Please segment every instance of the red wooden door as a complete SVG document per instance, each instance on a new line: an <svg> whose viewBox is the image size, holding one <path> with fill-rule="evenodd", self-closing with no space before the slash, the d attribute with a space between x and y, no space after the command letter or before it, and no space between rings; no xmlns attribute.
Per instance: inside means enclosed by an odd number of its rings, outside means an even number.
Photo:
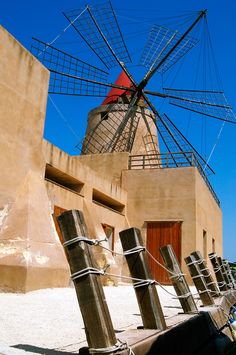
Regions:
<svg viewBox="0 0 236 355"><path fill-rule="evenodd" d="M178 261L181 262L181 222L151 222L147 224L147 249L154 257L157 261L163 264L163 261L159 249L161 247L168 244L171 244L176 254ZM159 282L163 284L171 284L169 279L168 274L165 270L152 259L148 257L150 267L152 271L154 278Z"/></svg>

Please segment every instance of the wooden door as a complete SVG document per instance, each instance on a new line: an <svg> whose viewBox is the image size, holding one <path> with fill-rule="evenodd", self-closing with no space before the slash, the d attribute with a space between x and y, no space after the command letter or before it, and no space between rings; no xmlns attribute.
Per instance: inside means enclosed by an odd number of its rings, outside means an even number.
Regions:
<svg viewBox="0 0 236 355"><path fill-rule="evenodd" d="M147 225L147 249L154 257L157 261L163 264L163 261L159 249L161 247L168 244L171 244L176 254L178 261L181 262L181 222L149 222ZM159 282L163 284L171 284L170 279L169 281L168 273L152 259L148 257L150 267L152 271L154 278Z"/></svg>

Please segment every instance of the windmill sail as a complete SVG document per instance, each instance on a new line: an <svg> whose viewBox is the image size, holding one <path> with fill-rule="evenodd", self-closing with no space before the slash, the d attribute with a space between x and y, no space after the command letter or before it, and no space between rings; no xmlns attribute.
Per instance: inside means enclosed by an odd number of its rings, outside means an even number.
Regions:
<svg viewBox="0 0 236 355"><path fill-rule="evenodd" d="M106 96L107 90L105 86L83 80L81 79L88 79L105 83L107 82L108 73L96 67L82 61L77 58L66 53L40 40L33 38L31 49L32 54L42 62L51 72L49 88L49 93L65 94L70 95L99 96Z"/></svg>
<svg viewBox="0 0 236 355"><path fill-rule="evenodd" d="M145 46L140 60L140 65L150 68L155 62L155 67L161 62L166 55L177 43L181 39L181 34L177 33L174 35L176 31L170 29L159 25L154 25L151 30L147 42ZM160 66L157 71L164 74L167 70L171 67L198 43L198 40L187 35L176 47L164 62ZM172 41L171 38L175 35ZM158 60L155 59L159 56Z"/></svg>
<svg viewBox="0 0 236 355"><path fill-rule="evenodd" d="M236 118L234 113L232 109L228 104L223 92L215 91L186 90L175 89L165 88L164 91L166 95L169 99L170 104L198 113L204 114L204 115L226 121L236 123Z"/></svg>
<svg viewBox="0 0 236 355"><path fill-rule="evenodd" d="M174 124L166 114L157 117L157 128L160 135L169 152L173 153L172 158L176 166L192 166L190 165L198 166L199 170L204 171L208 175L214 173L214 172L199 153L198 153L187 139ZM174 154L179 152L179 155Z"/></svg>
<svg viewBox="0 0 236 355"><path fill-rule="evenodd" d="M126 63L132 62L126 46L110 1L107 3L89 7L87 5L86 11L78 18L79 10L75 10L65 13L65 16L70 22L76 31L83 39L108 69L117 66L118 61Z"/></svg>

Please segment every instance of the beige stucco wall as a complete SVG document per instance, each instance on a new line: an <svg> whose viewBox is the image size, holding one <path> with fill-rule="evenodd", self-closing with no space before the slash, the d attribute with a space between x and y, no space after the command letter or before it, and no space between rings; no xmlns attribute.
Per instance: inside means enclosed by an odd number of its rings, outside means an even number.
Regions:
<svg viewBox="0 0 236 355"><path fill-rule="evenodd" d="M182 265L183 271L187 273L187 269L183 259L193 251L198 250L203 253L202 233L204 228L209 236L214 236L217 247L217 252L221 255L222 234L221 225L221 211L201 176L195 167L187 167L183 168L167 169L135 170L123 171L122 176L123 187L128 190L127 207L127 218L131 226L134 226L141 229L144 237L146 237L146 222L155 221L182 221L182 239L181 243L182 251ZM212 251L209 244L208 252Z"/></svg>
<svg viewBox="0 0 236 355"><path fill-rule="evenodd" d="M51 211L44 182L44 169L45 163L42 151L42 140L46 108L49 73L40 63L5 30L0 26L0 130L1 134L0 145L0 161L1 165L0 174L1 185L0 198L0 289L23 292L38 288L58 286L64 286L68 284L68 265L52 221Z"/></svg>
<svg viewBox="0 0 236 355"><path fill-rule="evenodd" d="M204 254L203 237L203 230L206 231L207 245L206 254L213 252L212 245L212 239L216 240L215 241L215 251L219 257L223 255L222 242L222 212L220 208L213 198L212 194L209 194L209 191L204 181L200 175L196 173L196 238L196 249L201 251L202 255ZM208 264L210 266L209 261Z"/></svg>

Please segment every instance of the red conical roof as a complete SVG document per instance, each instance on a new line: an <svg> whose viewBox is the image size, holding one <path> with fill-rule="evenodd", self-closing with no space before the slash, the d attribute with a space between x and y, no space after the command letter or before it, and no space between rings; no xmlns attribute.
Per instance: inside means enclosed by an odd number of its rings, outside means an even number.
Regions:
<svg viewBox="0 0 236 355"><path fill-rule="evenodd" d="M107 96L103 102L102 105L106 105L114 103L116 103L121 96L127 94L129 97L131 94L132 93L128 90L124 90L117 88L111 88ZM129 87L131 88L133 85L131 81L127 75L124 71L122 71L117 79L115 83L117 85Z"/></svg>

